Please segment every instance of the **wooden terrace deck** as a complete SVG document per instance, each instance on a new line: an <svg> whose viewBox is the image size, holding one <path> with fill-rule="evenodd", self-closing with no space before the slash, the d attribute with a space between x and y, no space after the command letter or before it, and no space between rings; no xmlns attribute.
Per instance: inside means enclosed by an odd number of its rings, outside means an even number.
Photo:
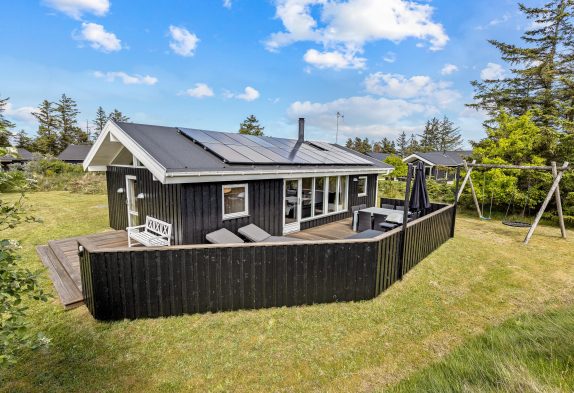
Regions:
<svg viewBox="0 0 574 393"><path fill-rule="evenodd" d="M115 230L101 233L58 240L49 241L48 245L42 245L37 247L37 252L44 265L47 267L52 281L64 308L69 309L83 305L82 285L81 282L79 258L77 250L77 243L79 239L87 239L97 245L106 248L127 247L128 245L126 232L122 230Z"/></svg>
<svg viewBox="0 0 574 393"><path fill-rule="evenodd" d="M47 245L37 246L37 252L43 263L47 267L57 293L65 309L69 309L83 305L83 300L79 257L77 251L77 242L81 239L85 239L96 245L96 248L128 248L127 235L124 230L115 230L90 235L50 241ZM289 237L307 240L333 240L342 239L355 233L351 227L351 217L342 220L290 234Z"/></svg>

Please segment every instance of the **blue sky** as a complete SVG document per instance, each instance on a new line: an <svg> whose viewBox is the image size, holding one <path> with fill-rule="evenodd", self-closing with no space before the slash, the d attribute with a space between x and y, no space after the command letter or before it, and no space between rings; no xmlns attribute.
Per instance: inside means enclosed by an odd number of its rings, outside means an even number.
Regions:
<svg viewBox="0 0 574 393"><path fill-rule="evenodd" d="M82 126L93 117L99 104L107 111L118 108L136 122L236 132L240 122L251 113L257 116L270 136L296 137L298 117L307 117L309 139L335 141L336 111L343 112L339 141L347 137L367 136L372 140L397 136L400 131L418 132L428 117L446 115L461 127L465 139L479 139L483 134L481 127L482 115L463 107L472 100L471 80L506 75L506 66L486 40L492 38L515 43L529 23L519 13L515 1L499 0L467 1L335 0L177 0L171 1L73 0L13 1L3 0L0 4L0 97L10 97L10 106L5 114L21 128L33 132L37 128L30 113L44 98L55 101L63 92L78 101Z"/></svg>

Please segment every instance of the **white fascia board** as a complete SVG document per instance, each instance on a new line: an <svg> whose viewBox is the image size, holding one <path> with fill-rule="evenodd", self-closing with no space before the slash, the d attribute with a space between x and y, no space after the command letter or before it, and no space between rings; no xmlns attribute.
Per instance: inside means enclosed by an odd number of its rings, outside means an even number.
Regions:
<svg viewBox="0 0 574 393"><path fill-rule="evenodd" d="M391 172L394 168L363 168L361 169L332 169L328 170L322 169L318 169L313 171L305 170L282 170L268 171L260 170L232 171L208 172L185 172L187 173L169 172L166 175L165 184L192 183L226 182L230 181L237 182L252 180L277 179L283 179L307 177L322 177L340 175L344 175L387 174Z"/></svg>
<svg viewBox="0 0 574 393"><path fill-rule="evenodd" d="M142 148L126 133L112 120L110 119L106 124L103 130L89 152L83 163L84 170L89 170L94 171L104 166L91 165L92 160L109 133L110 139L116 141L124 146L129 151L151 172L153 176L157 178L161 183L165 183L166 173L166 169L160 164L146 151Z"/></svg>
<svg viewBox="0 0 574 393"><path fill-rule="evenodd" d="M435 164L431 162L416 154L411 154L403 159L403 162L409 163L415 160L419 160L422 161L430 166L434 166Z"/></svg>
<svg viewBox="0 0 574 393"><path fill-rule="evenodd" d="M110 126L111 120L108 120L102 131L92 146L85 158L82 164L84 171L88 170L95 155L105 140L107 136L110 131Z"/></svg>

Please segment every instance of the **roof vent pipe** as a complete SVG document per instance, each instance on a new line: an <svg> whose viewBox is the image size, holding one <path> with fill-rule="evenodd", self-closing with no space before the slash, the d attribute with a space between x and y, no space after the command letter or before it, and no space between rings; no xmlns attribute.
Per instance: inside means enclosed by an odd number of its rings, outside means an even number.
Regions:
<svg viewBox="0 0 574 393"><path fill-rule="evenodd" d="M304 137L305 119L303 118L299 118L299 122L298 137L298 142L302 142L304 141Z"/></svg>

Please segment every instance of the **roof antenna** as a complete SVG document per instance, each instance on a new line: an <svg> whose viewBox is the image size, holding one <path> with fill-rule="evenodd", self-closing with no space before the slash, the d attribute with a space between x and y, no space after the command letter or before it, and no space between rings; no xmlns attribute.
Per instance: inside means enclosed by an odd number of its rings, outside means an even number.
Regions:
<svg viewBox="0 0 574 393"><path fill-rule="evenodd" d="M344 115L338 111L337 110L336 116L337 120L336 131L336 144L338 144L339 124L339 119L340 117L343 121L344 119Z"/></svg>

